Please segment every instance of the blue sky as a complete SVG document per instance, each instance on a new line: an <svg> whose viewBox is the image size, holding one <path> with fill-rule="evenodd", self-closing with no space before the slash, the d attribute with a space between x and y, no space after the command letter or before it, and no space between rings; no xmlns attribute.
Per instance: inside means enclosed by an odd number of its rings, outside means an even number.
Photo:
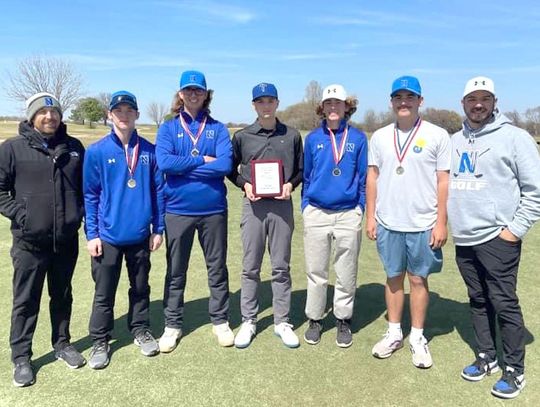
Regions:
<svg viewBox="0 0 540 407"><path fill-rule="evenodd" d="M405 74L417 75L423 87L426 107L448 108L461 112L460 101L464 84L471 76L484 75L494 78L501 110L523 110L540 105L540 6L537 1L465 0L430 1L426 0L376 1L289 1L203 0L195 1L143 0L59 0L48 2L29 0L5 2L0 15L0 78L22 58L37 54L69 59L84 76L86 96L123 89L130 90L138 96L144 121L149 121L144 112L146 104L153 101L169 104L183 69L198 69L206 74L209 87L216 90L211 113L220 121L251 122L254 118L251 102L251 87L262 81L272 82L278 87L282 108L301 100L309 80L318 80L323 86L339 82L359 98L360 107L353 119L361 122L365 109L386 110L392 79ZM21 113L21 105L9 100L0 92L0 115Z"/></svg>

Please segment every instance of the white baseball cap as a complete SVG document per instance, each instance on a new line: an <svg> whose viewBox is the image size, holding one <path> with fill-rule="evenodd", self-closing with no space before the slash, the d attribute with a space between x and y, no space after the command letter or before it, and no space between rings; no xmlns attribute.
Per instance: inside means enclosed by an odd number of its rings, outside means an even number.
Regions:
<svg viewBox="0 0 540 407"><path fill-rule="evenodd" d="M464 97L471 93L475 91L484 90L490 92L495 97L495 88L493 80L487 77L482 76L478 76L471 79L467 82L464 90L463 97Z"/></svg>
<svg viewBox="0 0 540 407"><path fill-rule="evenodd" d="M321 103L328 99L335 99L343 101L346 101L347 95L347 94L343 86L338 84L334 84L326 87L323 91Z"/></svg>

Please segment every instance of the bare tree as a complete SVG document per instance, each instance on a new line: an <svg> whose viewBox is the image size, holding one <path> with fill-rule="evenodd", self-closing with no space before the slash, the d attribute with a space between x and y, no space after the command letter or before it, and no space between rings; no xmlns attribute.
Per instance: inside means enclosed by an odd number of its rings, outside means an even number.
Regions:
<svg viewBox="0 0 540 407"><path fill-rule="evenodd" d="M152 102L148 105L147 109L147 113L155 124L159 127L168 111L167 105L166 105L162 103Z"/></svg>
<svg viewBox="0 0 540 407"><path fill-rule="evenodd" d="M527 121L526 125L526 129L534 136L540 136L540 106L534 108L530 108L526 110L524 115Z"/></svg>
<svg viewBox="0 0 540 407"><path fill-rule="evenodd" d="M80 95L83 81L81 74L77 72L71 63L65 60L53 57L39 56L31 56L18 62L15 71L7 73L7 82L5 88L6 93L9 98L19 101L24 101L34 94L40 92L48 92L54 95L61 103L63 110L68 110L74 106Z"/></svg>
<svg viewBox="0 0 540 407"><path fill-rule="evenodd" d="M525 128L525 122L523 121L519 112L515 110L511 111L509 111L504 113L504 115L510 119L514 125L518 127Z"/></svg>
<svg viewBox="0 0 540 407"><path fill-rule="evenodd" d="M307 86L305 90L305 102L307 102L315 106L321 101L322 97L322 88L319 82L314 80L311 80Z"/></svg>
<svg viewBox="0 0 540 407"><path fill-rule="evenodd" d="M112 94L110 93L103 92L99 94L97 98L100 102L103 110L103 114L102 118L103 122L103 125L107 125L108 114L109 106L112 96Z"/></svg>

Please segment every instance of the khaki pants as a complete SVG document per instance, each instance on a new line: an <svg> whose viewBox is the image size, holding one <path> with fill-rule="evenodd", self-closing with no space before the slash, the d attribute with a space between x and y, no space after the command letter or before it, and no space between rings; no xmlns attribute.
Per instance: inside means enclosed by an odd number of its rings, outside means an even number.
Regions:
<svg viewBox="0 0 540 407"><path fill-rule="evenodd" d="M361 242L361 232L362 212L359 208L337 211L321 209L309 205L303 210L304 230L304 245L306 269L308 282L307 286L306 315L309 319L318 320L323 318L326 305L329 270L329 262L333 243L335 253L334 264L336 275L333 312L337 319L351 319L353 310L356 287L359 254Z"/></svg>

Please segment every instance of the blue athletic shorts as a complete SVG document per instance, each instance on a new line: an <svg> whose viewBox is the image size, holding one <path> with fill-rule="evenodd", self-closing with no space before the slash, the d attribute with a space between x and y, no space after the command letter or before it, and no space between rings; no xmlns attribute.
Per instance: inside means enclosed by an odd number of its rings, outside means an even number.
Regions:
<svg viewBox="0 0 540 407"><path fill-rule="evenodd" d="M440 272L442 268L443 257L441 248L434 250L429 246L431 234L431 230L420 232L400 232L387 229L380 225L377 225L377 237L376 241L378 252L386 273L389 278L397 277L407 270L414 275L426 278L429 274Z"/></svg>

